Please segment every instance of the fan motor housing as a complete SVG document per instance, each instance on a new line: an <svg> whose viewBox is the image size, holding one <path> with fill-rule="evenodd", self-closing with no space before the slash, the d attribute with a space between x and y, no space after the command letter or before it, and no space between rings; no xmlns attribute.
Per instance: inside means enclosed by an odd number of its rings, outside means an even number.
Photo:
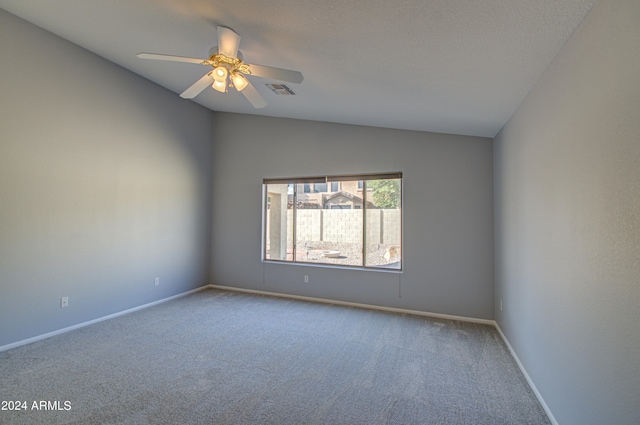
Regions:
<svg viewBox="0 0 640 425"><path fill-rule="evenodd" d="M218 55L219 51L217 44L216 46L214 46L209 50L209 54L208 57L210 58L214 56ZM236 57L242 61L243 61L243 56L240 50L237 51L237 55Z"/></svg>

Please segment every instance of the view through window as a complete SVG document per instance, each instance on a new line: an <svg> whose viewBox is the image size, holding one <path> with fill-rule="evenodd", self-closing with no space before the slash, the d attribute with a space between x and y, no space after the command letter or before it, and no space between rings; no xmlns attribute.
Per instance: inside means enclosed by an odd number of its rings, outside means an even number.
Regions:
<svg viewBox="0 0 640 425"><path fill-rule="evenodd" d="M382 174L273 179L264 179L265 202L264 229L264 259L274 261L314 263L345 266L381 268L401 270L402 266L401 236L402 232L402 173L386 173Z"/></svg>

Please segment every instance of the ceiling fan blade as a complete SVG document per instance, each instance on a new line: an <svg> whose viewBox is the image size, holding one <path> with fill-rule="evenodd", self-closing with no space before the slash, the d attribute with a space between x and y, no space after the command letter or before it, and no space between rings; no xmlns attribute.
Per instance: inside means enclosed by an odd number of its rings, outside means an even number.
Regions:
<svg viewBox="0 0 640 425"><path fill-rule="evenodd" d="M262 96L249 81L248 84L241 92L252 105L256 108L264 108L267 104L266 100Z"/></svg>
<svg viewBox="0 0 640 425"><path fill-rule="evenodd" d="M295 83L301 83L303 80L303 76L300 72L296 71L260 65L252 64L248 64L251 73L250 75L266 78Z"/></svg>
<svg viewBox="0 0 640 425"><path fill-rule="evenodd" d="M233 59L237 57L239 45L241 37L236 32L229 28L218 26L217 29L218 41L218 45L219 53Z"/></svg>
<svg viewBox="0 0 640 425"><path fill-rule="evenodd" d="M212 76L210 71L197 81L191 86L182 93L179 96L186 99L190 99L195 97L199 94L205 89L212 84L213 80Z"/></svg>
<svg viewBox="0 0 640 425"><path fill-rule="evenodd" d="M136 55L138 58L147 59L180 62L192 63L197 64L207 65L209 64L207 60L195 58L177 56L160 54L148 53L143 52Z"/></svg>

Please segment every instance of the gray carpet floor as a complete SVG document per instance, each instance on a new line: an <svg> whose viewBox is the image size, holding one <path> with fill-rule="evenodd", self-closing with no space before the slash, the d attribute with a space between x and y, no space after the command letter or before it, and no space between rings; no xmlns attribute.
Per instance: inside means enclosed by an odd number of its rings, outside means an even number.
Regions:
<svg viewBox="0 0 640 425"><path fill-rule="evenodd" d="M0 411L1 424L360 424L550 424L544 412L496 330L492 326L217 290L208 290L0 353L0 400L27 401L27 411ZM33 402L48 401L55 410L33 410Z"/></svg>

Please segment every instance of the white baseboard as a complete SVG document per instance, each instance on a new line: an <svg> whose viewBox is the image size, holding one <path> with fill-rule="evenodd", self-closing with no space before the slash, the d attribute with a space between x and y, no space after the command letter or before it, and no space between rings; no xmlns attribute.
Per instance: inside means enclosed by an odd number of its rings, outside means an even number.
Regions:
<svg viewBox="0 0 640 425"><path fill-rule="evenodd" d="M538 400L542 406L552 425L559 425L553 414L540 393L523 365L514 350L510 343L496 321L495 326L498 332L505 343L508 349L515 361L528 383Z"/></svg>
<svg viewBox="0 0 640 425"><path fill-rule="evenodd" d="M211 284L210 287L216 289L271 296L286 298L297 299L307 301L347 306L361 308L422 316L451 320L461 321L495 326L495 321L491 320L435 313L414 310L357 303L320 298L287 294L257 290L248 289Z"/></svg>
<svg viewBox="0 0 640 425"><path fill-rule="evenodd" d="M120 316L159 304L178 298L192 294L208 288L211 286L209 284L201 287L182 293L149 303L126 310L74 325L23 340L8 344L0 347L0 352L38 341L58 335L77 329Z"/></svg>

